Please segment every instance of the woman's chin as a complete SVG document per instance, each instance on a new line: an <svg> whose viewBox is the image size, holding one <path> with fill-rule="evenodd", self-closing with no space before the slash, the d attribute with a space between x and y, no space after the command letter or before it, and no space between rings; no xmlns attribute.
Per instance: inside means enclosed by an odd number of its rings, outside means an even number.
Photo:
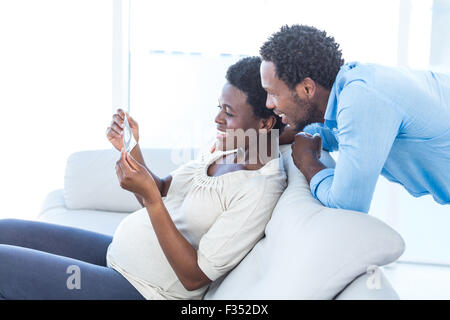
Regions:
<svg viewBox="0 0 450 320"><path fill-rule="evenodd" d="M227 146L226 141L225 139L221 137L217 137L216 142L216 146L215 150L220 151L224 151L233 150L235 149L233 145L229 146Z"/></svg>

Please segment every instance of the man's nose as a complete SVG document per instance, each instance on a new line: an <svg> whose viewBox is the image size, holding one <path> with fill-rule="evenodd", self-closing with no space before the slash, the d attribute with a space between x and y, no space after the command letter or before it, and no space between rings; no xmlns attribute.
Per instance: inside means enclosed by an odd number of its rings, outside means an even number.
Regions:
<svg viewBox="0 0 450 320"><path fill-rule="evenodd" d="M273 101L270 96L267 96L266 105L267 108L270 109L274 109L275 107L275 105Z"/></svg>

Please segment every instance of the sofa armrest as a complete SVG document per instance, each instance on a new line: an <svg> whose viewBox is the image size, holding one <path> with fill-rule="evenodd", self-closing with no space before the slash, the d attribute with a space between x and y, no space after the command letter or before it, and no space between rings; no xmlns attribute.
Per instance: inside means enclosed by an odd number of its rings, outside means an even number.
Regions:
<svg viewBox="0 0 450 320"><path fill-rule="evenodd" d="M49 210L56 208L65 208L64 191L63 189L58 189L50 192L45 198L42 205L41 204L41 209L38 215L39 216L43 213Z"/></svg>

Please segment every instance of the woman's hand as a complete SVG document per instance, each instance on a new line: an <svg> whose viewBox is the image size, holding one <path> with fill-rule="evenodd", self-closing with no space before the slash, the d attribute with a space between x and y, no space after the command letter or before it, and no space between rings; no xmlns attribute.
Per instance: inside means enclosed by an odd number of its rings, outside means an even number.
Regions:
<svg viewBox="0 0 450 320"><path fill-rule="evenodd" d="M137 143L139 142L139 130L138 123L134 119L129 116L128 112L125 113L122 109L117 109L117 113L113 115L113 119L110 125L106 131L106 135L108 139L115 148L119 151L123 148L123 138L124 118L126 113L132 133Z"/></svg>
<svg viewBox="0 0 450 320"><path fill-rule="evenodd" d="M139 195L143 198L144 203L154 203L161 199L161 195L156 183L151 175L145 167L139 163L128 153L122 147L121 154L121 158L116 163L116 173L122 188Z"/></svg>

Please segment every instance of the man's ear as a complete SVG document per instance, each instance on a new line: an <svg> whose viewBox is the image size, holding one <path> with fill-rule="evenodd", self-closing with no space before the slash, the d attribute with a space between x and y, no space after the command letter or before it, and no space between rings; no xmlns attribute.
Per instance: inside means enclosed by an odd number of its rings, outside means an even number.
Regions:
<svg viewBox="0 0 450 320"><path fill-rule="evenodd" d="M305 79L298 84L295 88L295 90L298 96L302 99L307 99L311 100L314 96L317 90L317 86L315 82L315 81L308 77L305 78Z"/></svg>
<svg viewBox="0 0 450 320"><path fill-rule="evenodd" d="M276 124L277 120L275 115L273 115L266 119L261 119L260 122L260 129L265 129L268 131L272 129Z"/></svg>

